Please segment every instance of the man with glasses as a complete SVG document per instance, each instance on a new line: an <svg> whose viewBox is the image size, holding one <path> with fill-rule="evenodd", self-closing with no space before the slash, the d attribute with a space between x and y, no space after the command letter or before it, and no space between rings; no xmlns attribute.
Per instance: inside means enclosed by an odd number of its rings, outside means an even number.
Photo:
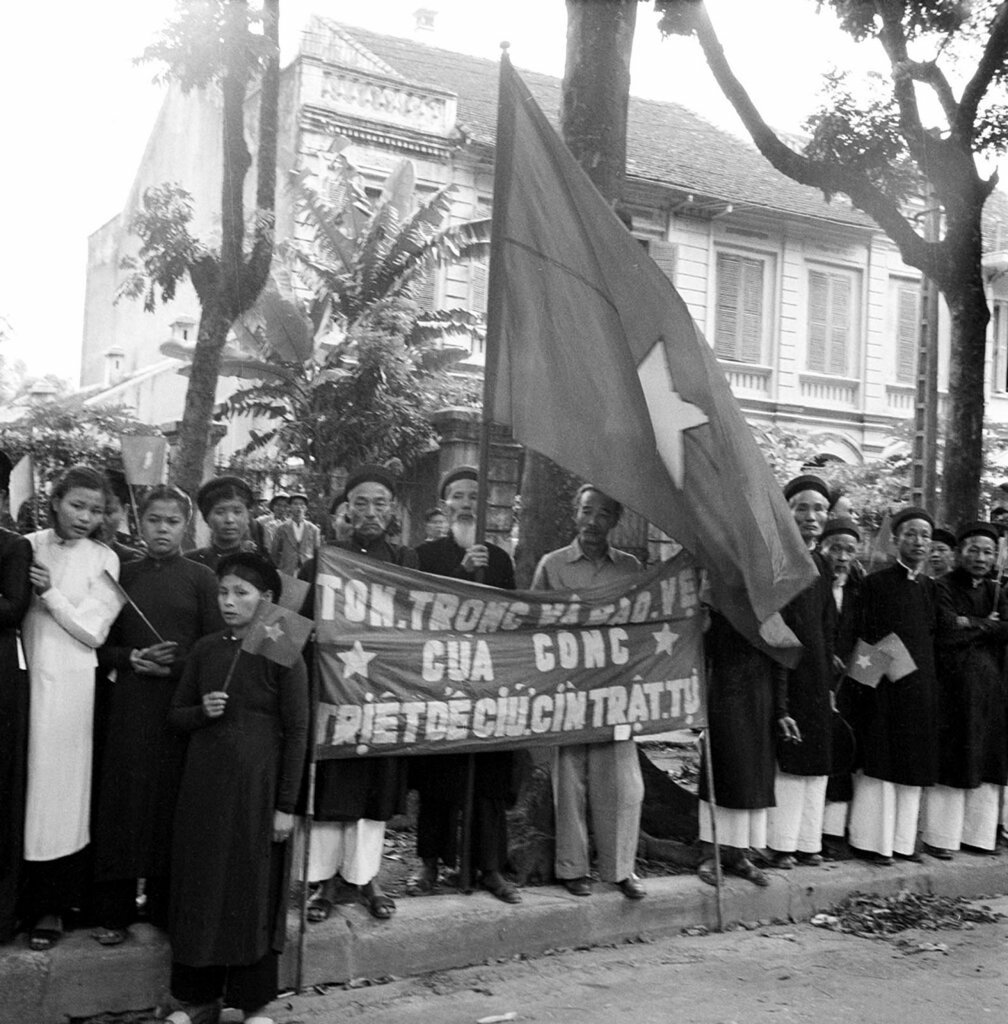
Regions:
<svg viewBox="0 0 1008 1024"><path fill-rule="evenodd" d="M938 778L938 691L935 668L934 641L937 623L936 582L924 574L935 521L925 509L910 506L895 514L891 524L898 558L894 564L866 577L862 589L860 638L873 645L894 633L914 663L891 669L897 680L886 674L875 688L862 687L858 700L857 738L862 770L855 777L849 824L850 845L862 856L879 864L892 864L893 854L907 860L921 860L916 844L919 809L924 788L934 785Z"/></svg>
<svg viewBox="0 0 1008 1024"><path fill-rule="evenodd" d="M320 761L316 767L314 820L310 841L308 882L317 887L308 904L308 919L314 922L324 921L331 913L337 876L356 887L373 917L386 920L397 910L393 899L383 892L376 878L381 867L386 820L405 811L406 771L403 759L377 757ZM346 515L349 520L350 536L335 546L405 568L417 568L416 552L391 542L386 534L395 512L396 480L389 470L379 465L362 465L349 474L346 484ZM314 558L303 567L299 577L315 582L316 564ZM314 619L314 586L300 614Z"/></svg>

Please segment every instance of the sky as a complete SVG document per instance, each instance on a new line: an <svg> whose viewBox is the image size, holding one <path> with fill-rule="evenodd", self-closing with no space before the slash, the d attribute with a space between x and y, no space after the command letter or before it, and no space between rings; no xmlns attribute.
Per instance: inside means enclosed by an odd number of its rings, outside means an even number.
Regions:
<svg viewBox="0 0 1008 1024"><path fill-rule="evenodd" d="M174 0L34 0L6 5L0 44L0 130L6 143L0 169L3 202L0 217L0 355L23 360L32 374L52 373L78 382L88 235L116 214L124 203L164 92L151 82L153 69L133 62L174 10ZM281 0L281 39L284 63L295 54L300 30L312 13L394 35L414 36L412 12L421 6L436 10L435 31L417 37L446 48L496 59L500 41L507 39L515 66L563 76L567 9L561 0ZM822 72L832 65L865 61L827 15L815 15L816 0L708 0L708 8L736 72L769 122L783 130L796 131L813 107ZM741 133L738 119L718 90L693 40L660 38L651 4L639 5L631 75L634 94L684 104L723 127Z"/></svg>

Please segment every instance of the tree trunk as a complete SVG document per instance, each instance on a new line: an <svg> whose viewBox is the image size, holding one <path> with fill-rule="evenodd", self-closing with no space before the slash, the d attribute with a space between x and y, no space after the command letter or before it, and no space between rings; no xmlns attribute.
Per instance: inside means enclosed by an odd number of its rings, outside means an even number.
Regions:
<svg viewBox="0 0 1008 1024"><path fill-rule="evenodd" d="M567 0L568 24L565 75L563 85L561 124L563 138L605 199L615 205L625 173L627 114L630 78L629 67L638 0ZM527 585L540 556L569 542L571 535L571 500L578 481L545 457L530 451L526 457L522 481L521 546L517 568L519 586Z"/></svg>
<svg viewBox="0 0 1008 1024"><path fill-rule="evenodd" d="M221 196L222 243L216 274L192 278L201 304L200 323L179 435L179 455L172 468L172 482L194 497L203 477L222 353L233 320L252 306L266 281L273 249L279 77L278 0L268 0L264 5L264 34L274 45L274 52L267 60L263 75L260 104L255 244L247 263L243 252L245 239L243 189L251 161L244 133L244 107L249 75L245 0L229 0L223 94L222 126L224 163Z"/></svg>
<svg viewBox="0 0 1008 1024"><path fill-rule="evenodd" d="M957 528L977 518L980 501L980 482L983 458L983 429L985 398L986 329L990 317L978 257L974 266L967 265L960 281L943 289L951 320L949 383L949 414L944 428L945 452L942 482L942 521Z"/></svg>

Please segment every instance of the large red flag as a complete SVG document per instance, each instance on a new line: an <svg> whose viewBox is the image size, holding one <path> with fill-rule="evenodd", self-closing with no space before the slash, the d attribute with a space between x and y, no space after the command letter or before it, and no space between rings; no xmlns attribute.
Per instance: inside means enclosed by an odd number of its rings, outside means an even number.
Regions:
<svg viewBox="0 0 1008 1024"><path fill-rule="evenodd" d="M510 427L515 438L633 508L684 545L710 574L715 604L751 638L758 619L768 640L779 609L814 580L816 571L770 469L756 445L719 364L674 287L619 220L549 124L505 55L502 61L495 172L486 372L491 420Z"/></svg>

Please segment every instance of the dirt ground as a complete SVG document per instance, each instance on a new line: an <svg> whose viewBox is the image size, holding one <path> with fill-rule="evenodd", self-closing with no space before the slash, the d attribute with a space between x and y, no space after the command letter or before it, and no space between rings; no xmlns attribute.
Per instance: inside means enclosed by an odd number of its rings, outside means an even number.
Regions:
<svg viewBox="0 0 1008 1024"><path fill-rule="evenodd" d="M912 930L885 938L864 938L805 925L740 928L724 935L682 936L651 943L579 951L573 950L399 981L379 987L340 990L283 999L273 1006L278 1024L317 1024L354 1021L394 1024L500 1024L507 1021L561 1024L664 1024L678 1020L696 1024L820 1024L862 1021L874 1024L970 1024L1008 1020L1008 918L995 923L967 926L962 930ZM1008 914L1008 898L1002 897L983 904Z"/></svg>

